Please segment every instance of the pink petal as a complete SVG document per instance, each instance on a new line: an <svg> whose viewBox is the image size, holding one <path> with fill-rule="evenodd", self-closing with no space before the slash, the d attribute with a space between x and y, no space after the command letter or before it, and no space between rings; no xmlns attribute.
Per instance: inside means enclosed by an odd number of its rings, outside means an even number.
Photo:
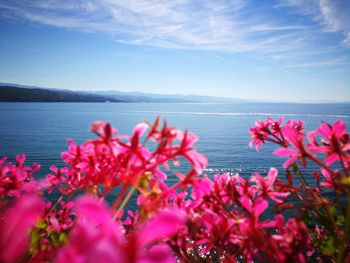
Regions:
<svg viewBox="0 0 350 263"><path fill-rule="evenodd" d="M140 138L142 136L147 129L148 128L148 124L143 122L144 123L140 123L134 127L133 132L133 134L137 134Z"/></svg>
<svg viewBox="0 0 350 263"><path fill-rule="evenodd" d="M190 151L185 154L184 153L184 157L193 165L193 167L198 174L202 172L203 169L207 166L208 162L207 158L203 155L195 151Z"/></svg>
<svg viewBox="0 0 350 263"><path fill-rule="evenodd" d="M283 157L287 157L294 156L297 154L297 150L293 149L285 148L279 148L275 150L274 150L273 154L277 156Z"/></svg>
<svg viewBox="0 0 350 263"><path fill-rule="evenodd" d="M332 154L331 154L325 158L325 161L327 165L330 165L339 160L339 158L338 154L334 153Z"/></svg>
<svg viewBox="0 0 350 263"><path fill-rule="evenodd" d="M260 217L261 214L265 211L268 206L268 202L264 199L260 198L256 200L254 204L254 211L253 211L256 217Z"/></svg>
<svg viewBox="0 0 350 263"><path fill-rule="evenodd" d="M328 182L322 182L319 184L325 188L330 189L334 187L334 185Z"/></svg>
<svg viewBox="0 0 350 263"><path fill-rule="evenodd" d="M290 158L286 161L284 162L283 166L284 168L288 168L291 164L295 162L295 158L291 157L293 158Z"/></svg>
<svg viewBox="0 0 350 263"><path fill-rule="evenodd" d="M291 194L288 192L273 192L269 194L270 198L276 202L278 203L282 203L284 201L276 197L286 198L284 197L286 197Z"/></svg>
<svg viewBox="0 0 350 263"><path fill-rule="evenodd" d="M333 125L333 130L337 138L340 138L346 131L346 126L344 122L340 120L336 121Z"/></svg>
<svg viewBox="0 0 350 263"><path fill-rule="evenodd" d="M327 170L323 169L321 171L322 175L324 175L324 176L327 180L331 180L332 179L331 175Z"/></svg>
<svg viewBox="0 0 350 263"><path fill-rule="evenodd" d="M267 180L268 186L271 187L272 187L274 182L276 179L278 175L278 170L275 168L271 167L268 173Z"/></svg>
<svg viewBox="0 0 350 263"><path fill-rule="evenodd" d="M281 131L286 139L296 147L298 144L298 139L299 135L297 131L290 127L286 126L284 126L281 130Z"/></svg>
<svg viewBox="0 0 350 263"><path fill-rule="evenodd" d="M322 123L324 124L321 124L318 130L325 138L330 138L332 133L332 131L329 126L330 125L326 123Z"/></svg>
<svg viewBox="0 0 350 263"><path fill-rule="evenodd" d="M112 239L110 239L106 233L101 232L101 229L94 227L87 222L82 222L78 222L78 223L70 234L69 243L58 251L58 255L54 263L63 263L67 262L80 263L90 262L103 263L110 263L117 262L124 263L128 262L124 253L123 248L120 244Z"/></svg>
<svg viewBox="0 0 350 263"><path fill-rule="evenodd" d="M43 201L39 198L35 196L24 196L17 201L14 207L0 224L0 262L13 262L25 252L29 243L29 230L33 227L44 211L44 205Z"/></svg>
<svg viewBox="0 0 350 263"><path fill-rule="evenodd" d="M315 131L311 131L307 133L307 137L310 142L314 145L316 144L316 140L315 138L318 133L318 130L313 130Z"/></svg>
<svg viewBox="0 0 350 263"><path fill-rule="evenodd" d="M325 153L329 152L329 147L327 146L312 146L312 145L308 147L309 150L314 152L321 153Z"/></svg>
<svg viewBox="0 0 350 263"><path fill-rule="evenodd" d="M109 233L119 240L121 239L121 235L119 227L114 221L110 212L106 205L95 198L91 196L84 196L79 198L76 202L75 210L80 217L90 222L92 226L95 225L102 225L105 229L109 229Z"/></svg>
<svg viewBox="0 0 350 263"><path fill-rule="evenodd" d="M344 151L349 151L350 149L350 143L346 144L345 144L342 149Z"/></svg>
<svg viewBox="0 0 350 263"><path fill-rule="evenodd" d="M240 202L243 207L250 213L252 213L252 204L253 206L251 199L246 196L244 196L240 198Z"/></svg>
<svg viewBox="0 0 350 263"><path fill-rule="evenodd" d="M161 239L169 237L177 233L181 227L185 224L186 216L185 212L179 209L167 209L169 210L164 210L160 212L142 226L138 236L142 247L150 243L161 240Z"/></svg>
<svg viewBox="0 0 350 263"><path fill-rule="evenodd" d="M25 161L26 157L23 153L22 155L17 155L16 158L17 166L23 166L23 165Z"/></svg>
<svg viewBox="0 0 350 263"><path fill-rule="evenodd" d="M171 250L166 244L160 244L162 245L158 245L154 246L149 250L144 254L146 255L141 256L141 258L137 260L137 263L173 263L177 262L176 258L172 255Z"/></svg>

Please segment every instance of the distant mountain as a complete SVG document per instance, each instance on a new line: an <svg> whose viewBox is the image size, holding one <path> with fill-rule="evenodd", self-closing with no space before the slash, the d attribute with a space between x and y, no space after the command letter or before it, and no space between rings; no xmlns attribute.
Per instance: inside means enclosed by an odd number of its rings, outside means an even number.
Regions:
<svg viewBox="0 0 350 263"><path fill-rule="evenodd" d="M153 102L176 102L199 103L224 103L245 102L249 100L246 100L232 98L218 97L199 95L193 95L171 94L157 94L153 93L135 92L126 92L118 91L112 90L114 91L94 91L95 94L111 96L116 96L116 97L129 99L132 98L136 100L139 100Z"/></svg>
<svg viewBox="0 0 350 263"><path fill-rule="evenodd" d="M112 91L92 91L89 93L102 96L106 96L118 98L131 102L143 102L164 103L189 103L198 102L197 100L189 99L191 98L181 97L177 97L170 95L164 95L147 93L137 92L132 92Z"/></svg>
<svg viewBox="0 0 350 263"><path fill-rule="evenodd" d="M163 94L136 92L125 92L116 90L94 91L74 91L67 89L58 89L34 86L0 82L0 101L37 102L130 102L175 103L274 103L321 104L349 104L349 101L317 101L305 100L301 101L261 99L238 99L227 97L219 97L200 95Z"/></svg>
<svg viewBox="0 0 350 263"><path fill-rule="evenodd" d="M137 92L107 91L86 91L82 92L78 91L73 91L65 89L60 89L44 88L40 87L6 83L0 83L0 101L36 102L113 102L138 102L173 103L211 103L234 102L244 102L241 100L231 98L215 97L195 95L184 95L174 94L166 95L150 93Z"/></svg>
<svg viewBox="0 0 350 263"><path fill-rule="evenodd" d="M68 102L104 102L108 101L113 102L124 102L124 100L119 99L113 96L108 96L98 95L87 93L76 92L63 90L59 90L38 88L27 88L7 85L3 86L0 85L0 101L5 102Z"/></svg>

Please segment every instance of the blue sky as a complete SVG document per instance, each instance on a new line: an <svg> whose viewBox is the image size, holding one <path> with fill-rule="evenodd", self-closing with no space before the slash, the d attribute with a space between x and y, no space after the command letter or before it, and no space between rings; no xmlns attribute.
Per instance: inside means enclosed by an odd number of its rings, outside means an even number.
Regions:
<svg viewBox="0 0 350 263"><path fill-rule="evenodd" d="M243 98L252 98L291 101L350 101L350 0L344 0L192 0L114 0L75 1L67 0L40 0L32 1L0 0L0 82L14 83L77 90L114 90L162 93L197 94Z"/></svg>

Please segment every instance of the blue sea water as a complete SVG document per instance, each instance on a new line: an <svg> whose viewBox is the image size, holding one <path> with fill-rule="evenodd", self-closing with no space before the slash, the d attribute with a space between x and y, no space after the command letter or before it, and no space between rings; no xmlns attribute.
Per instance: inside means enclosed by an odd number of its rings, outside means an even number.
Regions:
<svg viewBox="0 0 350 263"><path fill-rule="evenodd" d="M270 153L275 148L270 145L257 152L248 146L250 139L249 128L253 126L256 120L263 120L269 116L277 119L281 115L285 120L294 119L304 119L307 129L314 129L323 121L331 123L339 119L343 119L350 128L350 104L300 104L254 103L214 104L194 103L190 104L164 103L0 103L0 156L8 156L12 161L16 154L26 154L28 163L37 162L43 166L37 174L42 177L49 171L50 164L62 165L60 154L67 149L67 137L79 143L96 137L89 131L91 123L97 120L109 121L122 134L131 134L133 126L142 121L154 121L157 116L166 119L169 125L182 129L188 129L199 136L198 151L206 155L209 160L209 166L205 172L210 174L218 172L241 173L244 177L255 171L265 174L271 166L282 168L283 159L274 156Z"/></svg>

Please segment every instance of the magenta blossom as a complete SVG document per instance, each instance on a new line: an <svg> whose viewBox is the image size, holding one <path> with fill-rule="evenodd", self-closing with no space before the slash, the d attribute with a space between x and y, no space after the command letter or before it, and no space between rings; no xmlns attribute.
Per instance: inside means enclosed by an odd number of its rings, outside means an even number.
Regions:
<svg viewBox="0 0 350 263"><path fill-rule="evenodd" d="M258 191L265 199L269 198L273 200L278 203L282 203L284 201L283 198L285 198L291 193L287 192L278 192L274 189L274 185L278 175L278 171L274 168L270 168L267 177L263 178L260 174L256 173L253 175L252 180L256 181L256 183L258 187Z"/></svg>
<svg viewBox="0 0 350 263"><path fill-rule="evenodd" d="M350 153L349 155L350 147L350 140L349 135L346 131L346 124L342 121L336 121L333 125L326 123L321 124L318 129L309 133L308 136L310 143L309 149L318 153L326 153L325 164L330 165L338 161L342 161L347 166L349 166L350 160ZM320 143L317 142L316 137L317 135L321 135L322 139Z"/></svg>
<svg viewBox="0 0 350 263"><path fill-rule="evenodd" d="M60 263L67 262L128 262L132 263L149 262L176 262L175 258L171 256L170 249L164 242L166 239L177 233L185 222L186 216L180 209L169 209L161 211L148 221L141 225L139 229L135 232L130 234L129 239L125 240L123 236L123 229L119 222L114 221L111 213L105 204L91 197L86 196L80 198L76 204L76 211L79 217L79 221L70 234L68 244L58 255L56 262Z"/></svg>
<svg viewBox="0 0 350 263"><path fill-rule="evenodd" d="M0 198L9 197L19 197L23 194L28 193L35 193L40 188L38 183L34 180L33 175L41 166L35 163L34 163L32 167L24 166L25 159L26 159L25 155L16 155L16 164L6 163L7 159L6 157L0 159Z"/></svg>
<svg viewBox="0 0 350 263"><path fill-rule="evenodd" d="M303 138L303 134L298 131L298 129L295 129L288 126L286 126L282 128L282 133L285 139L287 140L288 144L290 144L295 148L287 148L285 147L277 149L273 152L276 155L282 157L289 157L289 159L283 164L284 168L288 167L297 160L300 161L303 166L306 166L306 155L307 155L306 151L304 147Z"/></svg>
<svg viewBox="0 0 350 263"><path fill-rule="evenodd" d="M15 260L21 257L27 251L29 244L29 232L35 225L43 214L44 210L44 203L40 198L30 195L25 195L15 201L14 207L10 209L5 215L4 218L0 218L0 262L7 263L15 262Z"/></svg>

